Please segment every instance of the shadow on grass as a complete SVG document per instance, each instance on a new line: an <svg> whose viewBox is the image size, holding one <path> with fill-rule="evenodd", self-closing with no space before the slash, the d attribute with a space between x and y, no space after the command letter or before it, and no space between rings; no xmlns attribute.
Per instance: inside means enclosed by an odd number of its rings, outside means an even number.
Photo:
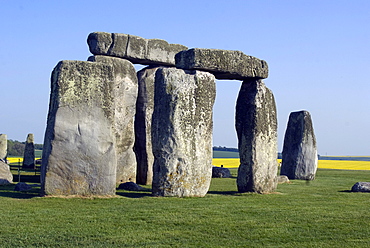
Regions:
<svg viewBox="0 0 370 248"><path fill-rule="evenodd" d="M5 197L19 199L30 199L36 197L40 197L40 190L39 186L35 187L28 191L14 191L15 185L15 184L12 184L8 185L4 185L0 186L0 197Z"/></svg>
<svg viewBox="0 0 370 248"><path fill-rule="evenodd" d="M222 195L239 195L241 194L237 191L208 191L207 194L211 194Z"/></svg>

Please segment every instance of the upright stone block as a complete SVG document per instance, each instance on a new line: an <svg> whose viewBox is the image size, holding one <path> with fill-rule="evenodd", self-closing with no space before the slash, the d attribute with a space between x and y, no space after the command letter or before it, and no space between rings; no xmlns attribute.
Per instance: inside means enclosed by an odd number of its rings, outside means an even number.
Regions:
<svg viewBox="0 0 370 248"><path fill-rule="evenodd" d="M153 68L149 67L141 70L137 73L138 79L138 96L136 105L135 126L135 151L137 162L137 177L136 179L137 183L145 185L152 183L153 173L153 165L154 159L152 149L152 136L151 132L152 122L152 116L154 109L154 91L155 77L157 70L161 67L155 67Z"/></svg>
<svg viewBox="0 0 370 248"><path fill-rule="evenodd" d="M0 134L0 159L5 161L7 156L7 135L5 134Z"/></svg>
<svg viewBox="0 0 370 248"><path fill-rule="evenodd" d="M114 110L114 129L116 140L117 169L116 182L117 184L131 181L136 182L136 176L137 164L135 154L133 148L135 140L134 125L134 118L136 110L136 103L138 91L138 83L135 69L132 63L127 60L123 59L105 56L93 56L90 60L111 65L113 68L113 74L115 81L112 99L115 107Z"/></svg>
<svg viewBox="0 0 370 248"><path fill-rule="evenodd" d="M13 176L10 170L10 166L4 162L0 160L0 185L5 185L13 183Z"/></svg>
<svg viewBox="0 0 370 248"><path fill-rule="evenodd" d="M152 191L154 196L200 197L204 196L208 191L212 174L212 131L213 127L212 118L212 111L215 98L215 79L213 75L209 73L197 71L188 71L172 68L162 68L157 71L156 76L154 102L154 110L152 118L152 141L154 158Z"/></svg>
<svg viewBox="0 0 370 248"><path fill-rule="evenodd" d="M35 156L34 139L34 135L31 133L27 135L27 140L26 140L24 153L23 166L25 168L34 168L35 164Z"/></svg>
<svg viewBox="0 0 370 248"><path fill-rule="evenodd" d="M116 144L115 126L115 94L116 78L112 65L101 63L77 61L62 61L53 69L51 80L51 89L49 110L44 142L41 177L42 193L49 195L115 195L117 161L115 148Z"/></svg>
<svg viewBox="0 0 370 248"><path fill-rule="evenodd" d="M274 191L277 185L277 118L275 100L272 92L264 84L262 80L252 79L243 81L236 104L236 128L238 139L238 143L240 158L240 165L238 170L237 185L239 192L247 192L268 193Z"/></svg>
<svg viewBox="0 0 370 248"><path fill-rule="evenodd" d="M268 66L266 62L257 58L247 55L240 51L213 49L207 49L193 48L188 50L179 52L175 57L176 63L176 67L178 68L190 70L204 70L213 73L217 79L231 79L242 80L250 78L268 78Z"/></svg>
<svg viewBox="0 0 370 248"><path fill-rule="evenodd" d="M313 180L316 174L318 162L316 138L314 132L311 116L308 111L299 111L290 113L288 124L285 135L282 156L282 165L280 174L288 176L289 179Z"/></svg>

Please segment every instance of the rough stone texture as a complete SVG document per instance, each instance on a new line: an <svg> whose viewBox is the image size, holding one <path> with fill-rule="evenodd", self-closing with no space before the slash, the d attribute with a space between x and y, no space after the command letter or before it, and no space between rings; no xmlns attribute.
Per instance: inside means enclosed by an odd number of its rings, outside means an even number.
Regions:
<svg viewBox="0 0 370 248"><path fill-rule="evenodd" d="M284 175L279 175L281 176L277 176L277 178L278 184L289 183L290 182L288 177Z"/></svg>
<svg viewBox="0 0 370 248"><path fill-rule="evenodd" d="M27 191L32 190L32 186L27 184L23 182L18 182L20 183L17 183L14 189L14 191Z"/></svg>
<svg viewBox="0 0 370 248"><path fill-rule="evenodd" d="M137 184L133 182L124 182L126 183L121 183L118 187L118 189L121 189L131 191L139 191L143 190L143 188Z"/></svg>
<svg viewBox="0 0 370 248"><path fill-rule="evenodd" d="M90 58L90 60L107 64L112 65L115 79L113 100L115 108L114 118L115 122L114 127L116 139L117 170L116 184L131 181L136 182L136 174L137 166L135 154L133 148L135 139L134 128L134 120L138 90L138 85L136 71L132 63L127 60L105 56L95 56Z"/></svg>
<svg viewBox="0 0 370 248"><path fill-rule="evenodd" d="M352 192L365 192L370 193L370 182L357 182L356 185L355 183L351 189Z"/></svg>
<svg viewBox="0 0 370 248"><path fill-rule="evenodd" d="M212 116L212 110L215 98L215 79L213 75L207 72L193 71L188 71L172 68L162 68L157 71L156 75L154 103L154 110L152 118L152 141L154 158L152 192L154 196L200 197L204 196L208 191L212 174L212 131L213 127Z"/></svg>
<svg viewBox="0 0 370 248"><path fill-rule="evenodd" d="M4 160L4 162L7 156L7 135L5 134L0 134L0 159Z"/></svg>
<svg viewBox="0 0 370 248"><path fill-rule="evenodd" d="M34 168L35 164L35 156L34 139L34 135L31 133L27 135L27 139L25 144L24 157L23 155L24 161L23 159L22 167L27 168Z"/></svg>
<svg viewBox="0 0 370 248"><path fill-rule="evenodd" d="M147 185L152 183L153 173L153 167L154 157L152 151L151 126L152 122L152 116L154 108L154 89L155 77L156 71L161 67L156 67L152 68L144 68L137 73L138 79L138 96L136 105L135 126L135 150L137 162L137 175L136 182L140 184Z"/></svg>
<svg viewBox="0 0 370 248"><path fill-rule="evenodd" d="M277 117L275 101L272 92L264 84L262 80L250 79L243 81L237 101L236 110L236 129L238 137L238 143L240 158L240 165L238 170L237 185L239 192L247 192L268 193L274 191L277 185L277 137Z"/></svg>
<svg viewBox="0 0 370 248"><path fill-rule="evenodd" d="M0 185L2 185L11 184L13 181L13 176L10 170L10 166L2 161L0 161Z"/></svg>
<svg viewBox="0 0 370 248"><path fill-rule="evenodd" d="M42 193L49 195L115 195L116 170L117 164L115 147L116 141L114 124L115 120L114 91L116 80L112 66L104 63L76 61L62 61L53 69L51 80L51 89L49 110L44 142L41 177L41 185Z"/></svg>
<svg viewBox="0 0 370 248"><path fill-rule="evenodd" d="M289 117L288 125L285 133L282 157L281 175L286 175L290 179L314 180L317 169L318 161L316 140L315 138L313 126L310 113L307 111L299 111L297 112L292 112Z"/></svg>
<svg viewBox="0 0 370 248"><path fill-rule="evenodd" d="M87 41L91 53L95 55L105 55L118 57L130 60L132 63L136 63L150 65L160 65L175 66L175 56L178 52L189 49L187 47L177 44L169 44L167 41L158 39L146 39L137 36L125 34L95 32L90 34L89 35Z"/></svg>
<svg viewBox="0 0 370 248"><path fill-rule="evenodd" d="M175 57L176 61L176 67L183 69L196 69L208 71L214 74L217 79L232 79L243 80L249 78L268 78L268 66L265 61L245 54L239 51L226 50L193 48L186 51L179 52Z"/></svg>
<svg viewBox="0 0 370 248"><path fill-rule="evenodd" d="M231 176L230 170L227 168L218 167L214 166L213 168L212 166L212 178L230 178Z"/></svg>

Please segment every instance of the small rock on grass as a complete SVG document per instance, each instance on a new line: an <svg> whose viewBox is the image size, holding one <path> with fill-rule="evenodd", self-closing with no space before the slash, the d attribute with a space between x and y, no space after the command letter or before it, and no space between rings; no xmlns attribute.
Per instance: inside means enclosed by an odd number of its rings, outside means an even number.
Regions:
<svg viewBox="0 0 370 248"><path fill-rule="evenodd" d="M358 183L354 184L351 190L353 192L366 192L370 193L370 182L356 182Z"/></svg>

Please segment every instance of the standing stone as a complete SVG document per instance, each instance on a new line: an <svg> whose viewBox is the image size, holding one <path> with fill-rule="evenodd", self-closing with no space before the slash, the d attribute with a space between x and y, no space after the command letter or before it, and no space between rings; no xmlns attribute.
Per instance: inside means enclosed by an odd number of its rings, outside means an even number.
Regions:
<svg viewBox="0 0 370 248"><path fill-rule="evenodd" d="M215 78L211 73L196 71L185 71L180 69L170 68L159 68L156 74L154 104L154 110L152 118L152 141L154 158L152 192L154 196L200 197L204 196L208 191L212 174L212 132L213 128L212 115L212 111L215 98Z"/></svg>
<svg viewBox="0 0 370 248"><path fill-rule="evenodd" d="M47 195L115 195L117 160L116 156L115 113L115 93L116 79L112 65L94 62L72 61L60 61L53 71L51 78L51 91L47 126L45 134L41 176L41 184L42 192Z"/></svg>
<svg viewBox="0 0 370 248"><path fill-rule="evenodd" d="M236 110L236 129L238 137L238 143L240 158L240 165L238 170L237 185L239 192L247 192L268 193L274 191L277 185L277 118L275 100L272 92L264 84L261 80L251 78L243 81L237 101Z"/></svg>
<svg viewBox="0 0 370 248"><path fill-rule="evenodd" d="M288 176L289 180L290 179L314 180L317 169L318 161L316 140L315 137L310 113L307 111L299 111L290 113L288 124L285 135L282 156L282 165L280 174Z"/></svg>
<svg viewBox="0 0 370 248"><path fill-rule="evenodd" d="M7 153L7 135L5 134L0 134L0 160L2 160L6 161Z"/></svg>
<svg viewBox="0 0 370 248"><path fill-rule="evenodd" d="M10 170L10 166L4 162L2 161L0 161L0 185L4 185L13 183L13 176Z"/></svg>
<svg viewBox="0 0 370 248"><path fill-rule="evenodd" d="M138 79L138 96L136 105L135 126L135 150L137 162L137 176L136 181L140 184L147 185L152 183L153 173L153 167L154 157L152 151L151 124L152 126L152 116L154 108L154 89L155 77L156 71L161 67L155 67L153 68L149 67L143 69L137 73Z"/></svg>
<svg viewBox="0 0 370 248"><path fill-rule="evenodd" d="M34 135L31 133L27 135L27 138L25 146L23 164L23 168L34 168L35 164L35 156L34 139Z"/></svg>
<svg viewBox="0 0 370 248"><path fill-rule="evenodd" d="M114 91L113 92L114 112L114 128L116 139L117 172L116 179L117 184L130 181L135 183L136 177L137 164L135 154L133 148L135 140L134 127L134 120L138 90L138 85L136 71L132 63L127 60L123 59L105 56L95 56L90 58L90 60L107 64L112 65L115 79Z"/></svg>

